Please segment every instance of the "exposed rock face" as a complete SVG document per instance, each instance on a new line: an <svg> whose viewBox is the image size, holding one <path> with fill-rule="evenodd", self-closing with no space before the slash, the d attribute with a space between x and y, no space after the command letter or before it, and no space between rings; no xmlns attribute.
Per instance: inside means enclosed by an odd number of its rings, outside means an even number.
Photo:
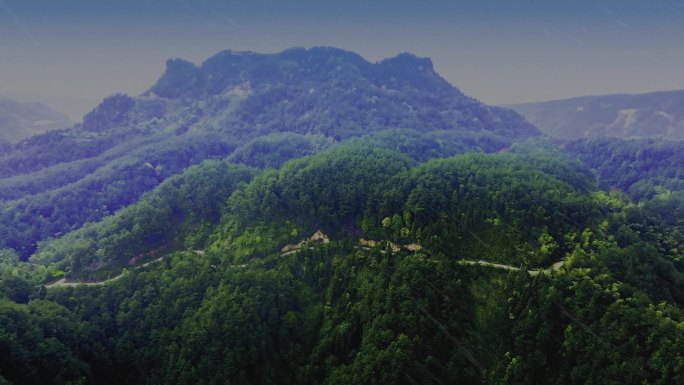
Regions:
<svg viewBox="0 0 684 385"><path fill-rule="evenodd" d="M673 140L684 140L684 90L630 95L589 96L544 102L520 104L508 106L523 115L545 133L555 137L570 139L601 137L615 137L627 139L652 138L661 138Z"/></svg>

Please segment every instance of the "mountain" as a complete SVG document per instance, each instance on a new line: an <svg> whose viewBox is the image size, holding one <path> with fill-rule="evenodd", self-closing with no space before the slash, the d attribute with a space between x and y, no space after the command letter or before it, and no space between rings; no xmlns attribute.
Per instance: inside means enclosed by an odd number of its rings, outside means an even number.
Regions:
<svg viewBox="0 0 684 385"><path fill-rule="evenodd" d="M486 106L462 94L434 73L428 60L405 54L373 64L347 51L321 48L289 50L276 55L224 52L199 66L173 59L161 79L141 97L110 96L74 128L41 134L12 146L0 159L0 234L5 246L0 248L0 384L469 384L684 384L684 220L684 175L681 166L684 143L657 139L580 139L562 142L540 135L537 129L513 111Z"/></svg>
<svg viewBox="0 0 684 385"><path fill-rule="evenodd" d="M200 66L178 59L168 60L166 70L157 83L141 96L114 95L107 98L78 124L69 129L42 134L23 141L0 156L0 236L2 245L16 250L24 259L35 251L37 242L62 235L111 214L133 203L168 177L206 159L218 159L230 156L232 161L254 166L277 167L289 158L313 153L335 143L366 135L385 135L382 131L395 130L391 137L434 145L428 152L413 150L416 156L446 156L465 151L499 151L518 141L539 135L538 130L518 114L507 109L485 105L465 95L434 72L431 61L407 53L372 64L353 52L330 48L295 49L275 54L224 51L208 59ZM395 139L395 146L411 149Z"/></svg>
<svg viewBox="0 0 684 385"><path fill-rule="evenodd" d="M70 119L65 115L55 111L41 103L27 103L19 102L10 98L0 97L0 143L15 143L31 136L55 129L61 129L71 126Z"/></svg>
<svg viewBox="0 0 684 385"><path fill-rule="evenodd" d="M601 137L636 138L662 138L672 140L684 140L684 90L638 94L627 94L596 96L588 96L559 100L511 105L507 106L522 114L545 133L554 137L569 139Z"/></svg>

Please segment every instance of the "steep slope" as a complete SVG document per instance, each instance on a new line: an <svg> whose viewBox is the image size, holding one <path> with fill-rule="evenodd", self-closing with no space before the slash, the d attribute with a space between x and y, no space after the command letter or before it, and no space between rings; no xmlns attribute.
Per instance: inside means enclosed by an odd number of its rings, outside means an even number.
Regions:
<svg viewBox="0 0 684 385"><path fill-rule="evenodd" d="M684 140L684 90L627 95L588 96L568 99L512 105L508 106L522 114L545 133L551 136L568 139L599 137L640 138L662 138L674 140Z"/></svg>
<svg viewBox="0 0 684 385"><path fill-rule="evenodd" d="M89 222L96 221L138 200L142 194L187 167L206 159L223 158L235 152L234 161L257 166L278 166L288 158L313 153L333 143L389 129L413 129L418 136L427 134L442 146L442 156L464 151L499 151L516 141L539 135L538 130L513 111L484 105L464 95L434 72L430 60L405 54L373 64L354 53L332 48L289 49L276 55L223 51L198 67L183 60L169 60L165 73L149 91L138 97L115 95L107 98L72 129L37 136L16 145L0 157L0 245L14 249L24 258L34 252L36 242L52 237L58 237ZM273 155L266 152L284 142L291 146Z"/></svg>
<svg viewBox="0 0 684 385"><path fill-rule="evenodd" d="M67 128L71 124L69 118L65 115L55 111L49 107L41 103L24 103L5 97L0 97L0 143L15 143L21 140L40 133L50 130Z"/></svg>

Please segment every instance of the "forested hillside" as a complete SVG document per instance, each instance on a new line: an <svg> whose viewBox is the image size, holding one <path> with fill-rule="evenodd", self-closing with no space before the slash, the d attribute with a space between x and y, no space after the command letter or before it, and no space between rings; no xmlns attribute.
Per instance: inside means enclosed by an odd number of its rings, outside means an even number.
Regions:
<svg viewBox="0 0 684 385"><path fill-rule="evenodd" d="M168 177L206 159L219 159L230 155L233 161L259 167L277 167L290 158L314 153L336 142L389 129L411 129L427 135L430 140L457 145L440 147L449 155L465 150L492 152L505 148L515 141L538 135L538 130L513 111L485 105L464 95L434 72L431 61L406 54L372 64L355 53L331 48L291 49L274 55L225 51L209 59L200 66L178 59L168 61L166 72L149 91L138 97L115 95L107 98L73 128L32 137L2 152L0 159L0 239L2 246L14 249L24 260L35 252L37 242L60 236L113 213L133 203Z"/></svg>
<svg viewBox="0 0 684 385"><path fill-rule="evenodd" d="M577 156L586 164L596 170L605 188L614 188L627 194L637 201L646 198L651 198L656 194L675 190L679 191L684 190L684 142L652 139L644 140L625 140L612 138L571 141L563 145L568 152Z"/></svg>
<svg viewBox="0 0 684 385"><path fill-rule="evenodd" d="M222 383L227 380L246 383L572 383L589 378L595 383L632 382L675 383L682 382L682 258L682 224L668 216L670 210L682 210L681 192L673 191L635 206L623 196L602 193L585 167L557 153L518 148L509 154L460 156L423 163L393 150L360 143L345 145L287 163L279 170L261 171L210 161L168 180L137 204L104 221L46 245L32 265L6 260L2 327L18 331L3 338L6 354L0 374L17 383L84 381L90 383ZM33 287L37 282L54 279L55 265L66 270L68 276L97 279L100 266L114 267L126 264L117 258L146 243L148 247L171 246L161 262L127 272L120 279L94 287ZM323 231L331 241L288 248L318 230ZM512 267L504 269L477 262L482 260Z"/></svg>
<svg viewBox="0 0 684 385"><path fill-rule="evenodd" d="M110 97L75 128L34 137L16 146L2 158L0 189L6 198L0 216L5 244L0 250L0 384L613 384L684 384L684 191L678 142L606 140L550 141L512 111L488 107L466 97L435 74L429 61L404 54L372 65L353 53L330 49L294 50L272 55L221 53L198 67L184 61L170 60L166 74L143 97Z"/></svg>

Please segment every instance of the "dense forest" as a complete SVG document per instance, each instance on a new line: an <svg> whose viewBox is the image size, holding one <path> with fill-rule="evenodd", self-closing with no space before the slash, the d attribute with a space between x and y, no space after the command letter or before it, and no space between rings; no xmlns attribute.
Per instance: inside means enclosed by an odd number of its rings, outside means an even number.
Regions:
<svg viewBox="0 0 684 385"><path fill-rule="evenodd" d="M6 251L3 261L2 329L13 333L2 335L2 376L15 383L225 383L507 383L571 383L591 378L592 383L679 383L684 380L682 353L682 224L676 213L684 210L683 193L674 190L634 204L625 194L601 191L587 167L562 155L519 147L506 154L458 156L421 163L401 152L354 142L286 163L278 170L261 171L210 160L166 181L136 204L106 219L48 244L27 265ZM85 280L103 280L127 267L121 278L98 286L43 286L62 275ZM128 266L128 257L164 246L163 260L138 269ZM329 242L313 241L283 252L319 229L329 237ZM514 269L471 263L484 260Z"/></svg>
<svg viewBox="0 0 684 385"><path fill-rule="evenodd" d="M0 369L0 384L578 384L684 384L684 188L681 166L682 143L659 140L585 139L567 142L548 139L512 111L485 106L461 94L433 72L430 61L404 54L372 65L349 51L293 49L276 55L221 53L198 67L183 61L169 61L166 74L141 98L110 97L73 129L47 133L14 145L0 157Z"/></svg>

